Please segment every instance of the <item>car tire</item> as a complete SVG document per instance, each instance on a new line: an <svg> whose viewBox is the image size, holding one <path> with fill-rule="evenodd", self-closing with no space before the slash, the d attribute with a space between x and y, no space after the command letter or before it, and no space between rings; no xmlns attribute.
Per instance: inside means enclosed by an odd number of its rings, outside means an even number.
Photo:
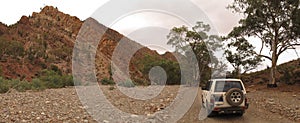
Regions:
<svg viewBox="0 0 300 123"><path fill-rule="evenodd" d="M209 117L213 117L217 115L219 113L215 111L213 111L209 113L208 116Z"/></svg>
<svg viewBox="0 0 300 123"><path fill-rule="evenodd" d="M239 106L241 103L242 105L242 103L244 99L244 95L242 91L243 90L241 90L238 88L231 88L233 89L229 89L226 93L226 100L229 105L234 106Z"/></svg>
<svg viewBox="0 0 300 123"><path fill-rule="evenodd" d="M242 117L244 113L245 112L240 112L242 113L238 113L237 116Z"/></svg>
<svg viewBox="0 0 300 123"><path fill-rule="evenodd" d="M206 105L207 117L212 117L218 114L219 113L215 111L211 111L213 110L208 106L208 102L206 100Z"/></svg>

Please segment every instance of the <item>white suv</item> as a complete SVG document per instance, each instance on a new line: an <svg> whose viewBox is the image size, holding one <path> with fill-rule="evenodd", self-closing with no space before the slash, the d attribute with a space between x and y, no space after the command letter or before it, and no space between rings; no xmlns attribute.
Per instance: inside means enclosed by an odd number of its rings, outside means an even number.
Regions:
<svg viewBox="0 0 300 123"><path fill-rule="evenodd" d="M247 101L246 94L246 90L243 83L240 79L213 79L208 82L206 87L202 89L202 106L207 110L208 116L212 116L218 113L232 113L237 114L240 116L242 116L247 108L248 108L249 104Z"/></svg>

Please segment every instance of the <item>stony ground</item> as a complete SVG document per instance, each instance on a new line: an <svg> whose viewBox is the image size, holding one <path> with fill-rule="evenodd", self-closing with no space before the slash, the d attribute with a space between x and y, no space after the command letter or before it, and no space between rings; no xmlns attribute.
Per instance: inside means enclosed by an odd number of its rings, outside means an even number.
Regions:
<svg viewBox="0 0 300 123"><path fill-rule="evenodd" d="M279 91L281 92L270 90L261 90L263 91L259 91L251 92L249 93L250 101L255 105L257 109L265 110L274 114L280 115L279 117L280 119L285 118L287 118L294 121L300 121L300 94L299 92Z"/></svg>
<svg viewBox="0 0 300 123"><path fill-rule="evenodd" d="M79 101L74 88L64 88L60 89L51 89L39 92L19 92L13 91L9 93L3 94L0 95L0 122L89 122L93 121L92 119L85 110L80 101Z"/></svg>
<svg viewBox="0 0 300 123"><path fill-rule="evenodd" d="M0 122L96 122L85 109L86 107L81 104L76 91L73 87L68 88L56 89L49 89L44 91L38 92L29 91L25 92L17 92L12 90L8 93L0 94ZM250 103L250 107L242 117L231 115L221 115L200 121L199 119L199 115L201 107L200 97L198 96L190 109L178 122L210 122L214 123L221 122L256 122L285 123L300 122L300 93L298 92L266 90L250 90L247 96L249 97ZM154 112L162 110L172 103L177 94L178 86L166 86L162 93L151 100L143 101L128 98L117 89L118 88L107 86L102 87L108 100L112 102L113 106L117 107L124 112L133 113L132 118L136 118L142 115L151 118ZM151 120L154 122L164 122L163 118L168 116L163 116L159 117L154 117L161 120ZM111 122L108 120L104 120L100 122ZM200 90L197 95L201 94Z"/></svg>

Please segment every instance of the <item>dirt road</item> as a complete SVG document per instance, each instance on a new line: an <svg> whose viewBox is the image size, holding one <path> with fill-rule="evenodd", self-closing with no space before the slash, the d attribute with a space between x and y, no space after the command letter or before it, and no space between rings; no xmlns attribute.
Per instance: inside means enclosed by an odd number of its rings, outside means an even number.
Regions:
<svg viewBox="0 0 300 123"><path fill-rule="evenodd" d="M3 122L95 122L91 116L85 111L85 107L81 103L76 93L76 90L73 88L51 89L39 92L13 92L4 94L0 94L0 123ZM198 95L191 108L178 122L181 123L239 123L287 123L300 122L297 119L299 112L299 108L298 107L300 103L299 93L295 93L291 92L283 93L263 92L259 91L247 93L250 100L250 107L242 117L231 115L221 115L200 121L199 118L199 114L201 106L201 100L200 96L201 92L199 89ZM120 109L138 114L145 115L150 112L154 112L159 109L163 109L163 107L170 103L175 94L177 87L175 86L166 86L166 90L160 96L160 98L156 98L152 101L146 103L128 99L121 94L118 94L118 89L113 89L109 86L105 88L115 105L120 107ZM286 114L283 109L282 111L277 110L273 111L269 109L276 109L279 105L292 114ZM269 98L272 98L273 102L268 102ZM285 101L280 101L281 98L285 98ZM272 103L272 106L266 105L268 103ZM102 121L105 122L112 122L108 121ZM295 117L296 119L290 119Z"/></svg>
<svg viewBox="0 0 300 123"><path fill-rule="evenodd" d="M243 116L241 117L234 115L230 115L222 114L217 116L211 117L201 121L198 119L199 117L198 115L200 111L201 103L201 96L198 96L202 93L201 92L199 89L197 100L195 100L195 101L188 113L178 122L181 123L242 123L240 122L247 123L291 123L296 122L283 117L281 115L275 114L265 110L258 108L261 107L252 102L249 108ZM252 93L250 93L248 94L249 98L254 98L252 97L257 95L253 93Z"/></svg>

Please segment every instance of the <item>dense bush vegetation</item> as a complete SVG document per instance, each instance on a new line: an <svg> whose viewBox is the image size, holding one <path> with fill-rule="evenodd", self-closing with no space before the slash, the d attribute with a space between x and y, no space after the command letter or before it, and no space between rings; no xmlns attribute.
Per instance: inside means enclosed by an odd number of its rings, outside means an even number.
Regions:
<svg viewBox="0 0 300 123"><path fill-rule="evenodd" d="M43 70L40 75L39 78L42 82L44 82L46 87L49 88L60 88L68 86L74 86L74 84L73 79L71 75L62 75L58 72L56 72L52 70Z"/></svg>
<svg viewBox="0 0 300 123"><path fill-rule="evenodd" d="M149 82L148 74L152 67L159 66L164 69L167 75L167 80L166 84L170 85L179 84L180 84L181 78L181 73L179 64L176 62L151 56L150 55L146 55L144 58L138 61L137 60L138 67L143 74L148 80ZM158 82L157 84L159 84Z"/></svg>
<svg viewBox="0 0 300 123"><path fill-rule="evenodd" d="M35 78L30 82L29 82L25 80L21 81L20 79L16 79L8 80L1 77L0 78L0 93L6 93L10 89L14 89L21 92L28 90L37 90L35 91L43 90L47 88L60 88L68 86L74 86L74 84L73 79L71 75L62 75L60 74L62 73L51 70L43 70L37 78Z"/></svg>
<svg viewBox="0 0 300 123"><path fill-rule="evenodd" d="M11 88L16 90L20 92L22 92L28 90L41 90L46 88L47 87L40 85L43 83L40 81L37 82L35 78L32 82L24 81L22 81L18 79L14 79L10 80L4 79L1 77L0 78L0 93L5 93L11 89Z"/></svg>

